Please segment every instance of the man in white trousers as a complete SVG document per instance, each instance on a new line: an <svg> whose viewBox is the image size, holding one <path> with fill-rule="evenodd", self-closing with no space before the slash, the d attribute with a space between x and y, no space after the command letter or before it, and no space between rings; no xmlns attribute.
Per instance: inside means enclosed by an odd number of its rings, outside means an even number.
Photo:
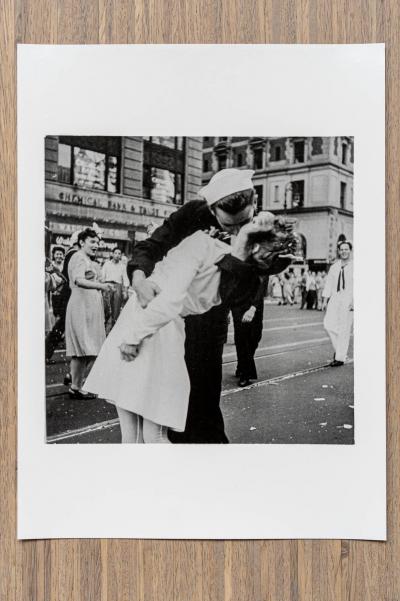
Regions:
<svg viewBox="0 0 400 601"><path fill-rule="evenodd" d="M322 309L327 311L324 320L324 326L330 337L335 352L333 361L329 365L336 367L343 365L347 357L347 354L353 322L353 263L351 259L352 245L350 242L343 240L338 245L338 250L339 260L332 265L327 276L323 292L323 302Z"/></svg>

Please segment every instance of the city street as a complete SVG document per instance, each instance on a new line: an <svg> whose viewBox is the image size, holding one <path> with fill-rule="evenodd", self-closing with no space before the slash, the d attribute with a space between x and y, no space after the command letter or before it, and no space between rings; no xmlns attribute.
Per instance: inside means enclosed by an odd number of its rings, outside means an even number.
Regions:
<svg viewBox="0 0 400 601"><path fill-rule="evenodd" d="M221 405L224 415L227 433L231 443L312 444L354 444L353 374L353 364L352 359L342 367L331 368L327 366L332 357L332 347L322 324L323 312L300 310L298 304L291 307L271 305L265 302L263 337L257 352L258 381L246 388L239 388L235 377L236 355L231 326L224 353L223 386ZM47 421L48 443L120 443L120 433L115 407L101 400L78 401L69 399L63 379L68 370L64 351L60 348L54 356L56 363L47 367Z"/></svg>

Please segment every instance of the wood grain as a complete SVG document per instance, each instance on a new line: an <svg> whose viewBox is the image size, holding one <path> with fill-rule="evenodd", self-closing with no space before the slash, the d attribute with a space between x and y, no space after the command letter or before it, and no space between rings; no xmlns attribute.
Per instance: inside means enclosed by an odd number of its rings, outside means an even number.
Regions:
<svg viewBox="0 0 400 601"><path fill-rule="evenodd" d="M400 601L400 564L399 407L400 379L397 359L400 327L397 293L400 283L398 253L400 237L399 119L400 95L400 2L396 0L195 0L2 0L0 7L0 186L1 202L0 225L0 374L0 464L2 492L0 498L0 601L334 601ZM161 541L75 540L16 542L16 139L15 42L48 43L332 43L380 41L387 44L387 271L388 293L387 311L388 329L388 522L389 540L386 544L352 541Z"/></svg>

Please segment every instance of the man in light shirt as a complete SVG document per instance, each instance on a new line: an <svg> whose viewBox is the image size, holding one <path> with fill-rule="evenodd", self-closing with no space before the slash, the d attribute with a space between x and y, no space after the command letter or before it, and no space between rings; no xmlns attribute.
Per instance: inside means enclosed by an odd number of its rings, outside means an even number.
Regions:
<svg viewBox="0 0 400 601"><path fill-rule="evenodd" d="M115 248L110 259L105 262L101 270L101 281L105 283L113 283L113 288L108 294L108 298L104 300L109 303L110 309L110 317L106 326L106 331L109 332L115 323L120 313L123 303L123 301L127 299L129 283L125 264L121 261L122 253L119 248Z"/></svg>
<svg viewBox="0 0 400 601"><path fill-rule="evenodd" d="M327 275L323 292L323 302L322 309L326 311L324 322L324 326L330 337L334 351L334 357L330 365L334 367L342 366L347 359L347 355L353 323L353 263L351 258L352 248L351 242L345 240L338 243L338 250L339 260L332 265Z"/></svg>

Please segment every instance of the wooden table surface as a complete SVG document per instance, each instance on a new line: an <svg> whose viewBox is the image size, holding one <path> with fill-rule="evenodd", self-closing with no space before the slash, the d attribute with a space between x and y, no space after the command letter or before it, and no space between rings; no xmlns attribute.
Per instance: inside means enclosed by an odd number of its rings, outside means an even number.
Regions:
<svg viewBox="0 0 400 601"><path fill-rule="evenodd" d="M397 354L399 347L399 304L396 291L399 286L398 252L400 219L399 162L399 72L400 0L188 0L0 0L0 185L1 202L0 223L0 464L1 482L0 505L0 601L124 601L133 600L166 601L359 601L400 601L399 407L398 398L400 390ZM80 540L16 542L16 232L16 46L18 42L35 43L348 43L385 42L387 69L387 271L388 293L388 542L318 541L249 541L239 542ZM371 295L375 282L371 273Z"/></svg>

